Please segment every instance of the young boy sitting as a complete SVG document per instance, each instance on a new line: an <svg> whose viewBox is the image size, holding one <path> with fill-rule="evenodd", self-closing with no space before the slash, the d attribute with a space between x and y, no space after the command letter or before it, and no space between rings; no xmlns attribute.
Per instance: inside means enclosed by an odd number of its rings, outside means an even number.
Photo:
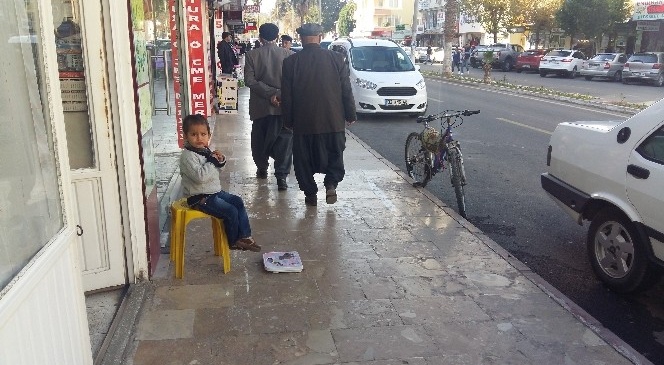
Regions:
<svg viewBox="0 0 664 365"><path fill-rule="evenodd" d="M183 130L185 137L185 148L182 152L180 159L180 171L182 178L183 192L189 206L212 216L222 219L231 249L246 250L258 252L262 249L252 238L248 216L241 197L222 190L218 170L226 164L226 157L217 150L211 151L208 146L211 137L209 124L202 115L187 115L183 120Z"/></svg>

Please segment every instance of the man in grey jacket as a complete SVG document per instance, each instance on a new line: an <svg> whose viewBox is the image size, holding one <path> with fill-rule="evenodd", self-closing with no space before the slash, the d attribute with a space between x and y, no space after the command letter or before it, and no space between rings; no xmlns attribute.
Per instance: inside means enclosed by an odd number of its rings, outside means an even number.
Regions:
<svg viewBox="0 0 664 365"><path fill-rule="evenodd" d="M302 38L303 49L284 61L282 74L282 110L285 127L293 129L293 158L295 174L300 188L305 194L305 205L316 206L318 188L314 179L314 173L325 173L324 183L326 190L326 202L331 205L337 201L336 185L343 180L344 172L343 152L345 148L345 123L352 124L356 119L356 109L349 77L349 67L342 54L321 48L320 44L323 27L317 24L305 24L296 30Z"/></svg>
<svg viewBox="0 0 664 365"><path fill-rule="evenodd" d="M275 43L279 30L275 24L265 23L259 27L259 35L263 46L246 53L244 75L245 83L250 89L249 114L252 121L251 142L252 156L257 168L257 177L263 179L267 178L267 171L269 164L269 157L274 158L274 167L278 190L287 190L286 178L290 171L292 162L292 131L284 128L279 104L282 72L282 63L284 59L291 55L292 51L279 47Z"/></svg>

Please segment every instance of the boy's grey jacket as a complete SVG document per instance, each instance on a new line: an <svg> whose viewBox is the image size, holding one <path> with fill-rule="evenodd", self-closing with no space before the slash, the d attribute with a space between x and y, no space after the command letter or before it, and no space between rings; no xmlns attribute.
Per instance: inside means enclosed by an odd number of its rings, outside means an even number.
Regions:
<svg viewBox="0 0 664 365"><path fill-rule="evenodd" d="M180 172L182 179L182 183L183 193L185 197L201 194L213 194L222 190L218 169L212 163L208 162L205 157L183 148L180 158Z"/></svg>
<svg viewBox="0 0 664 365"><path fill-rule="evenodd" d="M246 86L250 88L249 113L251 120L256 120L271 115L281 115L281 108L273 106L270 102L270 98L275 95L280 95L283 60L293 54L294 52L278 46L274 43L266 43L261 47L253 50L246 53L244 76Z"/></svg>

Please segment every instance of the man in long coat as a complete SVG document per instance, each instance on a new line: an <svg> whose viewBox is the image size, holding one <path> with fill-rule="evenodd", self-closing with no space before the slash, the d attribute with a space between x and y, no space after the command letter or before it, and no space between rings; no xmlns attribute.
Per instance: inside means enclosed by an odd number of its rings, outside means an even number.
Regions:
<svg viewBox="0 0 664 365"><path fill-rule="evenodd" d="M292 131L283 127L279 102L281 85L282 65L284 59L290 56L293 52L278 46L275 41L280 30L274 23L264 23L259 28L259 35L264 46L250 51L246 54L244 75L245 83L250 89L249 114L252 121L251 140L252 157L257 167L257 177L262 179L267 178L267 171L270 157L274 158L274 167L278 190L287 190L287 184L286 177L290 172L292 161Z"/></svg>
<svg viewBox="0 0 664 365"><path fill-rule="evenodd" d="M282 77L282 116L286 127L293 129L293 159L295 174L300 188L305 194L305 205L316 206L318 188L314 179L314 173L325 173L324 183L326 191L326 202L331 205L337 201L336 185L342 181L345 173L343 158L343 152L345 148L345 127L356 121L356 109L349 77L349 67L342 54L321 48L322 26L309 23L301 26L297 31L302 39L303 49L283 61Z"/></svg>

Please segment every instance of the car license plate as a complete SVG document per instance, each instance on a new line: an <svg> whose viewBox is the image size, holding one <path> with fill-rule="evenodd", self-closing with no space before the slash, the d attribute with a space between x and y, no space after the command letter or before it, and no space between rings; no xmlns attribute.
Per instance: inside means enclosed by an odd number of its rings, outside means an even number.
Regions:
<svg viewBox="0 0 664 365"><path fill-rule="evenodd" d="M385 101L385 105L388 106L396 106L407 105L407 100L401 99L386 99Z"/></svg>
<svg viewBox="0 0 664 365"><path fill-rule="evenodd" d="M530 65L524 65L521 67L526 68L530 68Z"/></svg>
<svg viewBox="0 0 664 365"><path fill-rule="evenodd" d="M642 76L642 73L638 72L632 72L632 76Z"/></svg>

